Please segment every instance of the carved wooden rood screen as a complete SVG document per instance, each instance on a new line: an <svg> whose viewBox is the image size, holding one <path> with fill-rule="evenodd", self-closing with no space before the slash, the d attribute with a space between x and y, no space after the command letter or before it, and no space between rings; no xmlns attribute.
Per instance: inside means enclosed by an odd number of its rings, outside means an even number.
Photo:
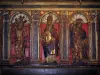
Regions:
<svg viewBox="0 0 100 75"><path fill-rule="evenodd" d="M0 24L2 20L3 26L3 46L2 51L3 55L1 56L3 61L8 61L10 65L20 66L25 65L31 65L31 66L35 64L46 65L85 65L97 65L98 63L98 26L99 20L98 22L99 16L99 11L95 9L88 10L84 8L77 9L76 7L74 10L70 7L71 8L67 8L68 6L63 7L65 8L61 8L60 6L52 8L52 7L47 6L47 8L42 7L38 5L37 5L32 8L31 7L30 5L25 5L31 8L30 9L28 8L24 9L23 5L19 7L16 5L15 4L15 9L11 9L9 5L9 8L5 10L1 9L0 12L0 22ZM39 6L36 8L34 7Z"/></svg>

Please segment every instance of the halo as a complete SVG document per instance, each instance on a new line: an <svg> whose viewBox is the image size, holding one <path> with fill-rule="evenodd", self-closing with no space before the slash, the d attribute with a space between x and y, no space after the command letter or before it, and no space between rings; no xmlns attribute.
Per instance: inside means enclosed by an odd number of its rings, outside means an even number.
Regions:
<svg viewBox="0 0 100 75"><path fill-rule="evenodd" d="M53 20L52 22L55 23L53 22L58 21L58 17L53 13L49 13L45 14L42 18L41 23L45 23L46 25L47 21L47 18L50 14L52 16Z"/></svg>

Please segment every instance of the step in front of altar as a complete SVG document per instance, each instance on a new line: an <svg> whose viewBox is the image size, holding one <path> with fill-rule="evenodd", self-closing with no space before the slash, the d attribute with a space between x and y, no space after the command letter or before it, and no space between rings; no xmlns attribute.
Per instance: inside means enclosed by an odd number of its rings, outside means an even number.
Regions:
<svg viewBox="0 0 100 75"><path fill-rule="evenodd" d="M1 75L88 75L86 74L91 75L100 75L100 68L97 66L77 66L63 65L39 65L35 64L37 65L26 66L22 66L8 67L2 67L1 70Z"/></svg>

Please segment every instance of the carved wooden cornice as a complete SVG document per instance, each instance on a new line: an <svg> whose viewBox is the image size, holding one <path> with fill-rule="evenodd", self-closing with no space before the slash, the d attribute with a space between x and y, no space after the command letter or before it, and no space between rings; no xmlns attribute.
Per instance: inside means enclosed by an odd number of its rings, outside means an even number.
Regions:
<svg viewBox="0 0 100 75"><path fill-rule="evenodd" d="M29 2L24 2L24 0L23 0L19 2L0 2L0 5L5 5L3 4L10 5L81 5L79 4L84 5L91 5L89 4L94 5L100 5L100 2L89 2L79 1L81 0L77 1L73 1L63 2L55 1L57 2L35 2L37 1Z"/></svg>

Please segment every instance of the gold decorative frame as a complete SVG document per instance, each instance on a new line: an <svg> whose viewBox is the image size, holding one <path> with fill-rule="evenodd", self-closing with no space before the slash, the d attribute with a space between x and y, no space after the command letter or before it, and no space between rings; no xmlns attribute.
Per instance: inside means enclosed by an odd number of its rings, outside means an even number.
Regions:
<svg viewBox="0 0 100 75"><path fill-rule="evenodd" d="M96 10L94 11L100 10L100 8L81 8L77 7L73 8L57 8L56 5L69 5L74 4L72 2L70 3L65 3L67 2L62 3L58 2L53 2L55 3L50 2L44 3L46 2L37 2L39 3L35 2L31 2L33 3L24 3L23 6L24 5L28 6L26 5L32 5L30 4L34 5L42 5L40 6L42 7L40 8L7 8L3 9L5 8L0 8L1 11L3 11L7 10L12 12L13 11L24 11L28 13L29 15L33 15L31 14L32 12L30 11L39 10L44 10L48 11L51 10L52 11L57 10L62 11L66 11L66 15L68 15L69 21L70 23L70 17L69 12L72 11L70 12L79 11L84 11L84 13L89 19L88 19L88 23L91 24L90 22L93 20L90 20L90 18L91 18L89 13L94 10ZM98 35L97 34L99 33L96 32L96 52L97 56L96 57L96 61L98 61L98 44L97 46L98 40ZM100 3L82 3L83 5L94 4L95 5L100 4ZM31 29L30 34L35 34L34 33L33 30L33 26L31 22L31 27L30 31ZM68 27L67 40L68 40L69 36L68 38L69 33L69 29ZM33 51L33 47L31 46L30 50L31 49L30 51L32 52ZM30 41L32 45L34 43L32 41L34 40L31 40ZM80 5L78 3L74 3L75 6L76 5ZM19 3L15 3L17 5L22 5ZM44 5L48 5L48 7L41 6ZM13 2L9 2L9 3L6 4L12 4L12 3ZM32 39L33 36L32 35L30 36L31 38L29 39ZM91 31L91 26L89 31L90 33ZM8 33L8 37L9 36L8 39L9 39L10 36L9 35ZM89 36L89 37L91 41L91 36ZM8 45L8 49L10 46L8 42L9 47ZM8 54L9 56L7 57L10 57L10 54ZM0 1L1 4L5 4L5 3L1 3ZM39 57L38 55L38 59L39 61ZM66 47L69 48L69 46ZM39 32L38 35L39 37ZM14 5L14 2L13 4ZM68 46L68 43L67 44ZM39 47L38 48L39 50ZM39 53L38 54L39 56Z"/></svg>

